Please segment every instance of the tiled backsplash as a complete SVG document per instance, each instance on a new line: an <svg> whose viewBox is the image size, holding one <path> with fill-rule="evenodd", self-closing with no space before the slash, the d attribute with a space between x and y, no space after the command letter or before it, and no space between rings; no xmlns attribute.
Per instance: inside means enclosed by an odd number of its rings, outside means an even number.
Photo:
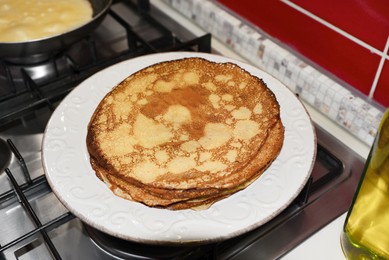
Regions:
<svg viewBox="0 0 389 260"><path fill-rule="evenodd" d="M305 60L302 56L278 43L273 37L266 34L260 29L214 1L196 0L166 0L170 5L181 13L195 22L258 67L276 77L308 103L315 107L330 118L369 145L371 145L375 135L377 127L382 116L382 107L372 102L366 97L333 77L329 77L330 73L323 73L325 69L317 69ZM256 11L255 14L259 15L261 11ZM240 5L240 1L235 1ZM247 1L251 3L256 1Z"/></svg>

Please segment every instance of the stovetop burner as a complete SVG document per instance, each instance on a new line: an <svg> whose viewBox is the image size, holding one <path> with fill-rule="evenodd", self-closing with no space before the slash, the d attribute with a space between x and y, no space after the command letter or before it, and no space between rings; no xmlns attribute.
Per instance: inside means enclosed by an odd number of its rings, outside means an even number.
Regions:
<svg viewBox="0 0 389 260"><path fill-rule="evenodd" d="M112 259L133 257L140 259L167 258L218 259L274 259L282 256L315 232L347 210L363 167L363 160L353 152L322 129L317 126L318 152L311 179L298 198L286 209L270 222L250 232L228 240L212 244L189 246L153 246L117 239L85 225L62 205L51 190L44 175L41 158L41 145L44 128L57 103L82 81L99 70L126 59L154 52L177 50L211 52L211 35L207 34L200 37L196 37L164 14L141 1L116 1L101 25L93 34L77 43L60 55L38 64L22 66L3 61L0 64L0 146L9 149L1 151L1 165L5 174L0 174L0 222L2 226L0 237L0 259L46 259L51 257L55 259Z"/></svg>

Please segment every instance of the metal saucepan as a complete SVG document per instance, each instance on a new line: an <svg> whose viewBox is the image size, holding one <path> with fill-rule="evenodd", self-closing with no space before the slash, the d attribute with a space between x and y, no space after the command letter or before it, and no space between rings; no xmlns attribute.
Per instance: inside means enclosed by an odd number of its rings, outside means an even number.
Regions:
<svg viewBox="0 0 389 260"><path fill-rule="evenodd" d="M76 42L84 37L96 28L101 23L110 7L112 0L90 0L93 10L93 18L88 22L79 27L65 33L45 38L23 42L0 42L0 59L2 59L17 63L29 63L38 62L46 58L51 54L55 53Z"/></svg>

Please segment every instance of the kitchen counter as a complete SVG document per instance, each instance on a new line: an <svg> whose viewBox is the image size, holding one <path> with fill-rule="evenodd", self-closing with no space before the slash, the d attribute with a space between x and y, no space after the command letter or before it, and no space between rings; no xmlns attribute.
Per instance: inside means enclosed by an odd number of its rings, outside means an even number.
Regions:
<svg viewBox="0 0 389 260"><path fill-rule="evenodd" d="M344 259L340 244L340 237L341 231L346 215L344 214L329 224L324 228L312 236L308 240L301 244L281 259L286 260L296 260L307 259L326 260L330 259L335 260L340 259Z"/></svg>

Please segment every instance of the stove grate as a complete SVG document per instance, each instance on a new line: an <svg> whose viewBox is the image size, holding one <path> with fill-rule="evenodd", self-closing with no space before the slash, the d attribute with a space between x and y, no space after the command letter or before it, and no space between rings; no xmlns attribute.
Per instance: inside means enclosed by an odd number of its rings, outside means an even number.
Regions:
<svg viewBox="0 0 389 260"><path fill-rule="evenodd" d="M55 259L61 259L61 258L53 243L49 237L45 229L42 229L42 224L32 208L26 197L19 186L8 167L5 171L13 186L14 190L19 202L20 202L25 210L31 218L36 226L39 228L34 231L39 231L42 235L51 253ZM18 241L18 240L14 242L15 243L19 242ZM8 246L3 247L7 249Z"/></svg>
<svg viewBox="0 0 389 260"><path fill-rule="evenodd" d="M0 195L0 201L1 205L10 200L16 197L18 201L35 225L34 229L11 241L4 245L0 245L0 255L8 249L32 237L37 236L38 232L42 236L46 244L54 259L61 259L61 257L49 236L48 237L48 232L57 226L74 218L70 211L44 224L42 224L26 196L26 192L39 187L45 184L48 185L44 175L38 177L32 180L24 159L10 138L7 143L10 149L16 158L23 172L26 182L21 185L18 184L13 174L9 168L5 168L5 171L11 184L12 189ZM29 246L32 242L23 246L22 248ZM17 251L21 251L19 249L15 252L15 256L17 255Z"/></svg>

